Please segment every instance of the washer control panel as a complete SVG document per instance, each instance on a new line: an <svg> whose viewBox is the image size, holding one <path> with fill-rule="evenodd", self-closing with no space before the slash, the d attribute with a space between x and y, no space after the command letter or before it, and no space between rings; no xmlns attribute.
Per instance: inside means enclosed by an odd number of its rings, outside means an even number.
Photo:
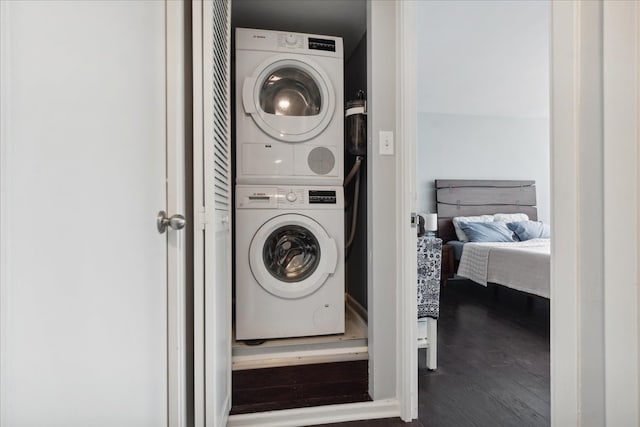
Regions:
<svg viewBox="0 0 640 427"><path fill-rule="evenodd" d="M309 190L309 204L336 204L337 200L336 191L330 190Z"/></svg>
<svg viewBox="0 0 640 427"><path fill-rule="evenodd" d="M279 188L278 191L280 203L281 206L297 206L306 204L306 192L304 188Z"/></svg>
<svg viewBox="0 0 640 427"><path fill-rule="evenodd" d="M295 192L291 191L287 193L286 197L287 201L291 202L295 202L297 200L297 196Z"/></svg>
<svg viewBox="0 0 640 427"><path fill-rule="evenodd" d="M308 187L297 186L277 187L245 185L238 185L236 188L236 208L241 209L282 209L339 210L344 209L343 187L324 187L320 186Z"/></svg>

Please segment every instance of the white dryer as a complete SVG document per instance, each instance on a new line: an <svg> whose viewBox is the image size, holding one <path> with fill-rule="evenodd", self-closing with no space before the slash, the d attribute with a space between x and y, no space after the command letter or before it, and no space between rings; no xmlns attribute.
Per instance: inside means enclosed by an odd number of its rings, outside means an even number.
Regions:
<svg viewBox="0 0 640 427"><path fill-rule="evenodd" d="M241 340L294 337L344 333L344 207L342 187L284 187L246 186L238 185L236 189L236 339Z"/></svg>
<svg viewBox="0 0 640 427"><path fill-rule="evenodd" d="M236 81L236 184L342 185L343 176L344 148L343 99L343 47L341 38L317 35L237 28L235 41Z"/></svg>

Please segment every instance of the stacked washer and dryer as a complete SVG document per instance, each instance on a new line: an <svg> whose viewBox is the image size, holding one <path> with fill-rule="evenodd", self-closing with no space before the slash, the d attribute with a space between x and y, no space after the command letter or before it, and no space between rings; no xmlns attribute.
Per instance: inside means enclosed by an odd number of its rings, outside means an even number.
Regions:
<svg viewBox="0 0 640 427"><path fill-rule="evenodd" d="M344 158L343 147L343 47L341 38L315 35L237 28L236 33L236 274L236 340L249 340L344 333L344 200L342 183Z"/></svg>

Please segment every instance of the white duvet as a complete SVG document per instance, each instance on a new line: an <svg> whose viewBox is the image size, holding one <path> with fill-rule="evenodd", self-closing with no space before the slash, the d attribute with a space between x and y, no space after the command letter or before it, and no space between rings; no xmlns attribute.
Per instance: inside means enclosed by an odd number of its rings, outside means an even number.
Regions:
<svg viewBox="0 0 640 427"><path fill-rule="evenodd" d="M466 243L464 246L457 274L485 286L489 283L497 283L518 290L548 298L550 297L550 239L534 239L522 242L488 243Z"/></svg>

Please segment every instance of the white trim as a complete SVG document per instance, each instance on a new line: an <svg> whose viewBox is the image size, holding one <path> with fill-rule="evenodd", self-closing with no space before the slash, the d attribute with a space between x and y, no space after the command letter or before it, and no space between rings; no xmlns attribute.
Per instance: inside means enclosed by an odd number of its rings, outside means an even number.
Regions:
<svg viewBox="0 0 640 427"><path fill-rule="evenodd" d="M368 360L368 346L363 346L338 348L303 350L293 351L289 350L278 353L270 353L267 359L264 354L245 355L233 357L233 371L241 370L266 368L288 366L296 366L312 364L327 363L361 360Z"/></svg>
<svg viewBox="0 0 640 427"><path fill-rule="evenodd" d="M579 244L576 220L579 216L577 194L579 171L577 165L578 153L579 71L579 21L580 3L576 1L551 2L552 13L551 20L551 220L553 227L551 262L551 423L555 426L577 426L579 421L578 388L579 357L578 352L578 253Z"/></svg>
<svg viewBox="0 0 640 427"><path fill-rule="evenodd" d="M203 147L204 136L203 123L203 6L202 0L193 0L192 7L192 16L193 106L193 188L194 220L208 221L204 209L203 178L204 174L203 165L204 160ZM205 423L205 392L204 307L204 223L194 225L193 253L194 261L194 289L193 293L194 315L194 421L195 427L203 427Z"/></svg>
<svg viewBox="0 0 640 427"><path fill-rule="evenodd" d="M381 131L396 131L396 104L397 100L395 55L396 47L396 6L394 2L367 0L367 72L368 107L367 134L368 143L367 172L367 222L368 314L368 343L370 355L369 366L369 394L374 400L392 398L397 398L399 354L398 324L400 317L397 312L400 304L397 300L399 295L397 279L396 249L398 245L396 207L389 203L389 195L395 203L397 156L385 156L378 153Z"/></svg>
<svg viewBox="0 0 640 427"><path fill-rule="evenodd" d="M636 279L638 275L638 241L628 237L638 235L638 123L639 103L638 92L640 76L638 48L640 34L638 20L639 3L632 1L603 2L603 76L604 170L604 260L605 400L606 425L638 425L638 295Z"/></svg>
<svg viewBox="0 0 640 427"><path fill-rule="evenodd" d="M416 2L411 0L396 3L396 92L398 98L396 108L397 143L396 174L396 206L398 246L396 262L397 268L398 307L397 332L398 339L397 356L397 394L400 404L401 418L406 422L418 417L417 347L417 284L416 229L411 227L410 219L416 205L415 183L416 179L415 162L417 118L417 107L416 92L417 88L416 63Z"/></svg>
<svg viewBox="0 0 640 427"><path fill-rule="evenodd" d="M167 215L185 214L185 89L185 78L184 71L185 59L184 42L185 34L183 1L165 1L166 73L166 82L167 188ZM186 382L186 263L185 230L178 231L169 229L167 233L167 304L168 316L167 320L168 336L167 356L168 368L168 425L172 427L184 427L187 421Z"/></svg>
<svg viewBox="0 0 640 427"><path fill-rule="evenodd" d="M373 325L376 319L373 304L373 291L374 287L373 272L373 258L372 254L373 250L372 244L374 235L373 227L371 227L373 216L373 200L371 196L373 188L371 174L373 170L373 160L370 155L369 160L364 164L367 168L367 177L371 177L365 183L365 187L368 195L366 212L367 220L367 308L368 315L367 322L367 342L369 350L369 370L368 374L369 388L369 395L373 398L375 398L374 390L376 386L376 353ZM371 55L372 49L371 44L372 38L372 0L366 0L366 51L367 62L366 66L367 72L367 88L368 104L371 100L372 78L372 60ZM367 123L367 150L370 154L373 146L373 124L371 111L369 107Z"/></svg>
<svg viewBox="0 0 640 427"><path fill-rule="evenodd" d="M0 1L0 385L0 426L7 426L7 398L6 381L1 380L7 377L7 363L4 348L6 341L6 329L8 305L6 292L10 275L9 268L9 257L8 244L10 233L7 204L9 186L7 181L9 176L8 169L10 164L8 160L8 99L10 95L9 74L9 44L8 39L9 33L8 2Z"/></svg>
<svg viewBox="0 0 640 427"><path fill-rule="evenodd" d="M362 420L396 417L399 417L399 402L395 399L388 399L369 402L321 406L238 415L229 416L227 427L247 427L251 426L272 427L293 427L305 425L313 425Z"/></svg>

